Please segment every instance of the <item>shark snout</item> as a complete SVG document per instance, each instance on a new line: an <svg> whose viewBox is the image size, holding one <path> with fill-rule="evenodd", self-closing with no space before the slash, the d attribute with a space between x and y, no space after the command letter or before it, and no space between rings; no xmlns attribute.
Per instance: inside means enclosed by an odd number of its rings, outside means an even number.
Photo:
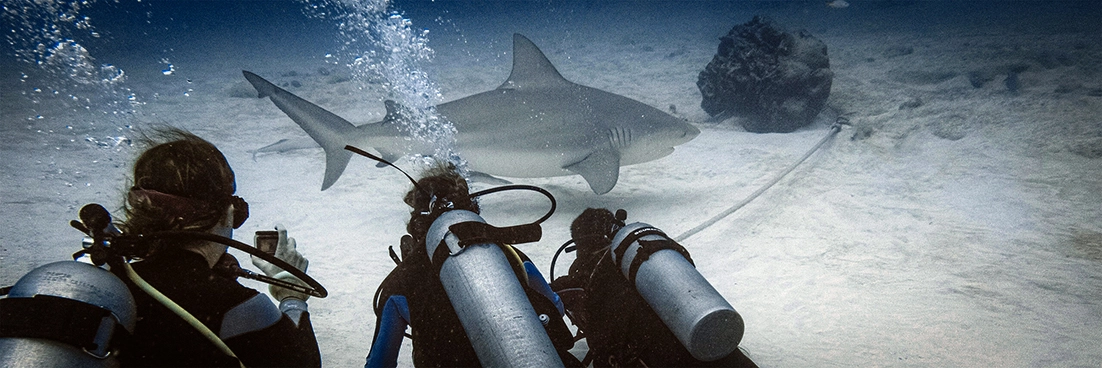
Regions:
<svg viewBox="0 0 1102 368"><path fill-rule="evenodd" d="M686 123L684 127L681 131L682 135L681 136L681 143L685 143L690 141L699 135L701 131L693 125Z"/></svg>

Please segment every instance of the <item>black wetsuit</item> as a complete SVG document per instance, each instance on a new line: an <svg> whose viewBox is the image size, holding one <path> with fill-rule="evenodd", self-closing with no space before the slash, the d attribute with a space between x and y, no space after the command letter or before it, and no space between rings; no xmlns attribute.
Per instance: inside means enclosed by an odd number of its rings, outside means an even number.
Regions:
<svg viewBox="0 0 1102 368"><path fill-rule="evenodd" d="M320 353L307 312L298 316L298 323L283 313L264 295L255 290L242 286L236 280L214 273L203 256L184 250L168 249L155 259L133 263L134 270L146 281L189 312L221 338L245 366L268 367L274 366L315 367L321 365ZM138 318L135 332L119 357L122 366L141 367L161 366L218 367L240 367L238 361L220 351L216 346L178 316L141 290L132 285L131 290L136 301Z"/></svg>

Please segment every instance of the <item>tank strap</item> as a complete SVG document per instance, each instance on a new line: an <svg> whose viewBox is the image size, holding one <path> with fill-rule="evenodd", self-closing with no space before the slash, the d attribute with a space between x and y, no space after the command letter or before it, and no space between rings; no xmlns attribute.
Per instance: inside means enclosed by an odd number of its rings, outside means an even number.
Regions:
<svg viewBox="0 0 1102 368"><path fill-rule="evenodd" d="M0 298L0 337L25 338L41 338L60 342L80 348L100 358L107 357L110 344L129 333L119 325L109 310L90 304L66 298L47 295L37 295L31 298Z"/></svg>
<svg viewBox="0 0 1102 368"><path fill-rule="evenodd" d="M517 249L509 244L501 243L488 242L482 244L492 244L497 246L501 249L514 273L521 285L527 287L528 283L528 275L525 270L524 263L526 256L522 257ZM449 247L445 245L440 245L436 249L431 259L439 259L439 262L431 262L432 268L438 276L446 259L452 255ZM466 248L469 244L464 244L461 248Z"/></svg>
<svg viewBox="0 0 1102 368"><path fill-rule="evenodd" d="M542 227L538 224L527 224L505 227L496 227L488 224L477 222L462 222L450 226L449 230L457 236L460 240L459 247L464 247L475 244L488 243L513 244L519 244L530 243L539 241L542 236Z"/></svg>
<svg viewBox="0 0 1102 368"><path fill-rule="evenodd" d="M680 244L665 236L665 234L658 232L662 239L656 240L637 240L640 246L629 266L628 275L628 280L633 284L635 283L638 270L642 263L648 260L650 256L659 251L664 250L674 250L681 254L689 263L695 267L695 265L688 251ZM638 239L640 237L634 237L634 239ZM626 241L633 238L629 237ZM653 233L643 235L650 235L655 233ZM626 246L620 248L627 248Z"/></svg>
<svg viewBox="0 0 1102 368"><path fill-rule="evenodd" d="M674 250L682 254L689 263L695 265L687 250L677 242L671 239L662 231L652 227L644 227L634 231L626 236L615 248L615 259L618 266L622 264L624 255L632 243L638 242L640 246L630 264L627 278L633 285L635 282L635 277L639 267L645 261L654 253L658 251L667 249ZM640 240L641 238L650 235L655 235L663 238L659 240Z"/></svg>
<svg viewBox="0 0 1102 368"><path fill-rule="evenodd" d="M630 245L642 237L649 235L656 235L668 238L662 231L652 227L645 227L635 230L626 236L620 244L616 244L614 250L616 262L618 266L623 260L625 254Z"/></svg>

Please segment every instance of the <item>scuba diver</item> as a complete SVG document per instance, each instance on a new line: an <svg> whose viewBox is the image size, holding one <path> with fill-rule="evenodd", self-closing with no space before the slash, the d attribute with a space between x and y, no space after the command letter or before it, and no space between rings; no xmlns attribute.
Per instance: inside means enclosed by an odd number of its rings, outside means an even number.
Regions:
<svg viewBox="0 0 1102 368"><path fill-rule="evenodd" d="M609 367L757 367L738 348L744 329L742 318L695 269L688 251L659 230L642 223L625 224L626 212L621 210L614 214L606 209L588 208L571 223L571 234L577 255L567 275L552 280L552 289L561 296L569 318L586 340L589 350L583 361L584 366ZM554 261L564 249L571 249L569 241L556 253L551 272L554 277Z"/></svg>
<svg viewBox="0 0 1102 368"><path fill-rule="evenodd" d="M133 164L133 185L125 195L126 220L116 224L103 206L92 203L81 208L79 218L69 224L89 236L71 261L56 262L33 269L10 288L0 288L0 331L0 366L139 367L166 366L227 367L262 366L321 366L320 355L305 303L309 296L326 297L327 290L305 272L308 264L282 226L277 226L275 248L270 254L230 238L248 217L248 203L236 195L235 175L221 152L212 144L188 132L172 128L160 128L140 140L148 147ZM247 253L264 275L241 269L236 259L226 252L228 245ZM266 296L235 281L240 276L271 284L269 294L281 303L277 306Z"/></svg>
<svg viewBox="0 0 1102 368"><path fill-rule="evenodd" d="M391 255L397 265L381 284L375 296L376 329L365 367L387 367L395 365L407 325L411 327L412 356L415 366L486 366L526 364L536 366L581 366L580 361L567 351L574 346L573 337L563 319L564 308L546 281L526 255L510 245L539 239L539 229L536 223L534 239L529 236L509 237L510 228L501 229L486 225L478 215L479 207L474 198L490 190L469 194L467 182L451 165L440 165L429 170L403 198L411 209L406 235L401 238L401 259L391 248Z"/></svg>
<svg viewBox="0 0 1102 368"><path fill-rule="evenodd" d="M137 309L137 321L132 338L118 358L123 366L321 366L320 354L307 311L307 294L273 285L269 289L271 296L280 302L278 309L265 295L236 282L238 263L223 244L205 240L166 238L151 241L147 253L132 267L139 276L201 322L222 341L236 357L228 355L159 301L131 285ZM127 219L118 226L124 234L137 235L168 231L198 231L231 238L233 230L240 227L248 217L248 204L236 195L235 175L224 156L213 144L180 129L158 129L156 138L144 137L150 147L139 156L133 167L133 184L126 196L125 208ZM309 263L296 249L296 242L279 225L276 257L303 271ZM296 284L303 284L296 277L267 262L254 257L253 262L269 276Z"/></svg>
<svg viewBox="0 0 1102 368"><path fill-rule="evenodd" d="M395 367L403 337L412 337L415 366L672 366L757 367L738 347L745 329L741 316L696 269L687 250L659 230L641 222L626 224L627 212L589 208L571 223L572 240L563 245L552 260L551 271L554 277L555 262L562 250L579 251L569 273L549 285L529 259L510 245L540 240L540 226L555 210L554 196L539 187L513 185L469 193L466 180L449 165L431 169L419 182L406 175L414 186L403 199L412 209L406 235L400 240L401 258L390 248L390 256L398 265L381 284L375 295L376 331L365 367ZM533 223L502 228L487 225L478 214L479 206L473 199L485 194L512 189L536 190L548 197L552 206L546 215ZM590 350L581 361L569 353L575 342L585 339ZM516 310L534 307L543 328L522 322L533 319ZM344 148L388 165L394 164L351 146ZM572 336L562 317L567 316L578 328L578 335ZM412 336L404 334L407 326L412 327ZM539 355L552 350L556 356Z"/></svg>

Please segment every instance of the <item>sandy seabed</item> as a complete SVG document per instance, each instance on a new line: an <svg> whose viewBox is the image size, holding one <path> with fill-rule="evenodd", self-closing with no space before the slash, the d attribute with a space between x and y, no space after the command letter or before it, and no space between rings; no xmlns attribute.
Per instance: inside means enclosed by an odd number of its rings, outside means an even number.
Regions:
<svg viewBox="0 0 1102 368"><path fill-rule="evenodd" d="M618 185L608 194L595 196L580 177L513 180L549 189L558 198L559 210L545 225L542 242L520 246L546 273L555 248L568 239L568 223L586 207L625 208L631 221L643 221L673 234L681 234L746 197L814 145L838 115L851 121L832 142L756 201L684 242L702 272L745 318L747 328L742 347L763 367L851 366L1102 367L1102 85L1102 32L1098 7L1041 14L1029 12L1044 7L1028 2L1021 11L996 1L988 11L956 12L927 1L878 9L856 1L850 8L773 4L747 9L650 4L656 9L629 6L582 8L555 7L479 13L409 12L413 24L433 29L431 45L436 53L424 66L447 101L497 87L509 73L512 32L521 32L537 43L568 80L634 98L697 123L703 133L666 158L622 168ZM380 97L353 81L319 73L320 68L342 73L320 53L296 52L296 44L200 39L179 53L175 75L135 72L127 82L134 91L157 91L129 118L137 128L164 123L187 129L221 146L238 174L239 194L251 203L252 217L234 238L251 243L251 232L284 223L311 262L309 272L329 289L330 297L308 301L326 366L360 366L375 330L370 296L393 265L385 250L402 236L409 209L400 200L409 184L399 173L356 157L334 187L320 192L324 156L319 148L253 156L250 151L284 138L302 139L306 135L269 101L254 98L239 71L250 70L279 83L299 82L291 91L359 124L380 120L384 112ZM3 74L0 156L0 283L10 284L36 266L66 258L78 249L81 235L66 224L81 206L94 201L118 209L129 163L138 150L125 146L101 148L82 139L110 135L106 117L62 98L36 97L19 73L35 66L8 63ZM814 125L790 134L748 134L733 121L707 123L695 84L697 74L711 58L721 35L756 14L767 14L789 29L805 28L828 45L834 77L828 108ZM482 203L487 221L501 226L537 218L545 211L545 200L522 193L485 198ZM1003 81L1012 70L1019 70L1020 89L1011 92ZM410 365L408 338L399 363Z"/></svg>

